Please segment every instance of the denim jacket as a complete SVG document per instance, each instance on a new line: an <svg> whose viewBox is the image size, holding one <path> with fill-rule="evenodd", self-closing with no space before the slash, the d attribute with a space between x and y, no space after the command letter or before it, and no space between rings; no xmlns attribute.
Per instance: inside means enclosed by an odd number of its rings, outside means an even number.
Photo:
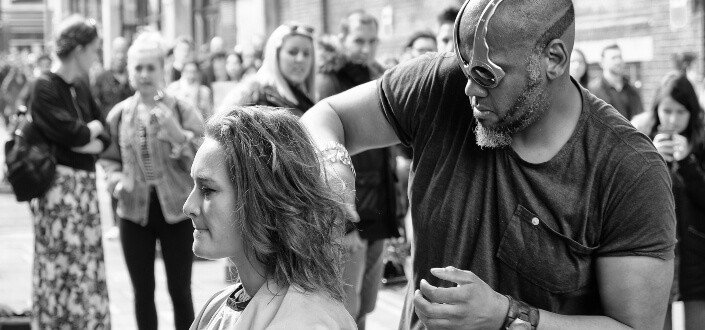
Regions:
<svg viewBox="0 0 705 330"><path fill-rule="evenodd" d="M116 105L110 112L106 121L113 140L111 145L101 156L99 161L105 170L109 186L120 179L124 188L115 192L118 198L117 215L121 218L130 220L143 226L147 226L151 186L155 188L161 208L167 223L176 223L188 218L182 212L183 205L193 187L193 182L190 176L190 168L196 151L202 141L204 130L203 119L196 108L169 95L162 101L170 107L184 130L187 131L187 141L184 145L176 146L165 140L158 138L159 132L157 126L147 125L147 146L156 178L148 184L142 167L143 157L140 151L139 117L137 107L139 97L135 95Z"/></svg>

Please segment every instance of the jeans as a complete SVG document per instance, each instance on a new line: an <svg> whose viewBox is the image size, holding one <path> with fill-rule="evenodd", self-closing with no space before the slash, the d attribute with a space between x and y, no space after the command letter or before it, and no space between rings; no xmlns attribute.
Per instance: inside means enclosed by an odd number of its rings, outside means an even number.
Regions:
<svg viewBox="0 0 705 330"><path fill-rule="evenodd" d="M133 287L135 302L134 306L138 329L143 330L157 329L158 322L154 296L155 286L155 278L154 269L156 246L156 240L159 239L166 272L168 290L173 304L175 329L188 329L194 319L194 310L191 291L191 280L193 255L191 249L193 241L193 229L190 221L183 221L173 224L168 224L165 220L157 196L156 191L152 190L149 211L149 218L147 226L143 227L127 219L120 219L120 234L123 252Z"/></svg>

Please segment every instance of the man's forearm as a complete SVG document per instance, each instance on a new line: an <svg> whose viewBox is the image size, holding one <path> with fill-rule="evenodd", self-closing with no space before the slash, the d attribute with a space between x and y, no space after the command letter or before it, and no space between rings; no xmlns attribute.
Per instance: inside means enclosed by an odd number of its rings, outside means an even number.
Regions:
<svg viewBox="0 0 705 330"><path fill-rule="evenodd" d="M542 310L540 310L540 316L537 330L570 329L594 329L598 330L609 329L632 329L632 328L612 318L605 316L562 315ZM655 325L653 329L657 328L661 329L663 325Z"/></svg>

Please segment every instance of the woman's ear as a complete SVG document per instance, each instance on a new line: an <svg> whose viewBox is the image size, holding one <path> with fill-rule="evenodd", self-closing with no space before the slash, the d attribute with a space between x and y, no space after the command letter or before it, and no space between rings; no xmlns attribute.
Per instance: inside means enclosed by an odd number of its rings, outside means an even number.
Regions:
<svg viewBox="0 0 705 330"><path fill-rule="evenodd" d="M548 62L546 73L549 80L554 80L564 75L568 70L570 59L570 53L567 48L565 43L559 39L554 39L548 44L544 50L544 54L546 55Z"/></svg>

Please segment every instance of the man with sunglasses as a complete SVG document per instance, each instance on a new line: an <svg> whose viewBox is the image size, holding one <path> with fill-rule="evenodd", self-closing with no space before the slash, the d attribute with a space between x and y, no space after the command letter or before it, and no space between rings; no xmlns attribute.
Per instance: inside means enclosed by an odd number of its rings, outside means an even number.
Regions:
<svg viewBox="0 0 705 330"><path fill-rule="evenodd" d="M413 163L410 178L410 197L415 239L414 274L402 317L401 328L480 329L515 328L565 329L662 328L672 279L675 236L675 213L667 168L646 136L639 134L614 108L579 86L568 74L574 38L574 11L571 0L467 0L455 23L456 53L423 56L391 69L381 79L320 102L302 118L318 143L341 142L351 153L401 142L413 148ZM344 182L351 182L353 174L340 163L330 164Z"/></svg>

